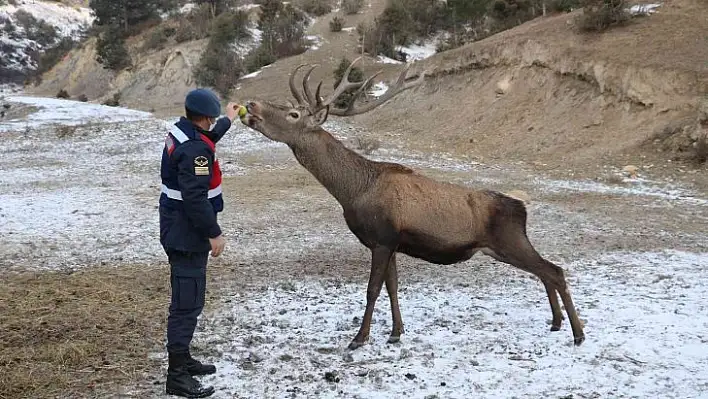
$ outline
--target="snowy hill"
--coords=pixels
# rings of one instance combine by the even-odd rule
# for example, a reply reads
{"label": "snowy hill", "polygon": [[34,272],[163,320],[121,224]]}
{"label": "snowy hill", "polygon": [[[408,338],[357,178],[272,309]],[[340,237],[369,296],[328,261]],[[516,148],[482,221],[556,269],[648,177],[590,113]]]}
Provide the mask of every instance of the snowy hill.
{"label": "snowy hill", "polygon": [[72,7],[56,2],[32,0],[18,0],[0,7],[0,52],[2,56],[0,60],[0,83],[20,83],[29,72],[36,70],[41,53],[54,46],[64,38],[71,38],[77,40],[90,25],[93,19],[90,9],[82,7]]}

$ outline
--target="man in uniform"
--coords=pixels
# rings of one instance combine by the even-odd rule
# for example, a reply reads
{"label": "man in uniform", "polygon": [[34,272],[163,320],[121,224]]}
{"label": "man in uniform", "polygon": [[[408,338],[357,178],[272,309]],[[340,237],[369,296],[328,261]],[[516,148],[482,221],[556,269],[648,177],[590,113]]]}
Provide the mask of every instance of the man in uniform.
{"label": "man in uniform", "polygon": [[213,257],[219,256],[226,245],[217,218],[217,213],[223,211],[223,201],[221,191],[221,171],[215,155],[215,145],[231,127],[232,122],[237,116],[237,104],[228,103],[225,117],[216,121],[221,112],[221,105],[215,94],[206,89],[196,89],[187,94],[185,105],[186,116],[170,127],[166,136],[162,157],[161,173],[162,183],[159,203],[160,225],[160,240],[168,257],[171,268],[171,300],[167,325],[167,348],[169,360],[166,390],[168,394],[196,398],[207,397],[214,393],[214,387],[204,386],[192,376],[216,373],[215,366],[202,363],[192,358],[189,349],[198,318],[202,311],[205,301],[206,269],[209,251]]}

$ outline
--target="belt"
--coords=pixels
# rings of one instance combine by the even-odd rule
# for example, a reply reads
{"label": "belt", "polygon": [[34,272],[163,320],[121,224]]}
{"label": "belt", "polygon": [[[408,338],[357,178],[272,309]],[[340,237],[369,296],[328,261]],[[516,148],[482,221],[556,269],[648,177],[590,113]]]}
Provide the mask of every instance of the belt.
{"label": "belt", "polygon": [[[178,190],[174,190],[167,187],[166,185],[162,184],[161,189],[161,193],[165,194],[168,198],[181,201],[183,200],[181,192]],[[210,199],[222,194],[222,189],[221,184],[215,188],[208,191],[207,197]]]}

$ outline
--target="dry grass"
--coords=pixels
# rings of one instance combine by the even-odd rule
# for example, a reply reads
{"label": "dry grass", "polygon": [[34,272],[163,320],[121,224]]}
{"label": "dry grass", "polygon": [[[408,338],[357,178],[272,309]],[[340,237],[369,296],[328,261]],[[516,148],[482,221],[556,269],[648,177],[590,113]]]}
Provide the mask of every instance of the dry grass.
{"label": "dry grass", "polygon": [[139,267],[122,267],[118,269],[103,268],[69,274],[58,272],[3,276],[0,300],[0,398],[47,397],[91,397],[116,384],[126,384],[140,376],[142,372],[160,367],[147,358],[148,352],[161,349],[167,305],[169,301],[169,272],[163,269]]}

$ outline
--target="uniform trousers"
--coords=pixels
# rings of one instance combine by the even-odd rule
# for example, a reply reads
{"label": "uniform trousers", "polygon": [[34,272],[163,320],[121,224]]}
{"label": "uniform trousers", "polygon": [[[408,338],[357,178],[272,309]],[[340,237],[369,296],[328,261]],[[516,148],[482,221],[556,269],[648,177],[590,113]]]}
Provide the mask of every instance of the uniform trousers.
{"label": "uniform trousers", "polygon": [[181,354],[188,353],[190,344],[196,327],[198,317],[204,309],[206,288],[206,270],[209,252],[186,252],[165,248],[171,268],[171,301],[167,323],[167,343],[166,347],[168,352]]}

